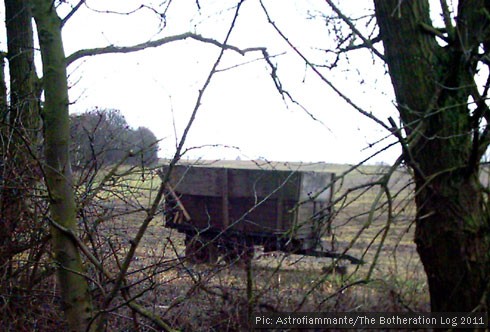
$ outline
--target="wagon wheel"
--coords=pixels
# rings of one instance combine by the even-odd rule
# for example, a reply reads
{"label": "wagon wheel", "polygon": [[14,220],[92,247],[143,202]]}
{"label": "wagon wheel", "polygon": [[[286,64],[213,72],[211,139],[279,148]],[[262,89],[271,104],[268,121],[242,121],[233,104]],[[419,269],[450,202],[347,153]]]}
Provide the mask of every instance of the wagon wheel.
{"label": "wagon wheel", "polygon": [[196,264],[211,263],[215,263],[217,260],[217,249],[214,243],[209,240],[198,235],[192,236],[187,235],[185,243],[186,244],[185,253],[186,259],[191,263]]}
{"label": "wagon wheel", "polygon": [[302,246],[302,242],[300,240],[294,239],[289,239],[289,240],[284,243],[283,242],[282,250],[286,251],[285,252],[293,254],[298,252],[301,251]]}
{"label": "wagon wheel", "polygon": [[247,243],[246,239],[241,239],[237,237],[231,237],[227,242],[225,255],[224,256],[224,260],[229,263],[237,263],[235,262],[246,264],[252,260],[254,255],[254,247],[252,243]]}
{"label": "wagon wheel", "polygon": [[279,246],[276,239],[269,239],[265,241],[263,245],[264,249],[263,248],[264,252],[265,253],[280,250],[280,244]]}
{"label": "wagon wheel", "polygon": [[254,256],[255,252],[253,244],[245,243],[245,245],[242,250],[240,257],[240,262],[246,265],[251,262]]}

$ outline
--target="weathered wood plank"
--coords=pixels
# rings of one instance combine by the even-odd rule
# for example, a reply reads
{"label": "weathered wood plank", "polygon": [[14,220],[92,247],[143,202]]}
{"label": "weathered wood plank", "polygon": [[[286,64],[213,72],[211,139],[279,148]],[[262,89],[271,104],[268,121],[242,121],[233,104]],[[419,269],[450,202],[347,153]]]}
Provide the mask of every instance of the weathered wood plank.
{"label": "weathered wood plank", "polygon": [[330,202],[333,189],[330,185],[332,180],[332,173],[318,172],[305,172],[281,170],[241,169],[210,167],[194,167],[178,165],[174,170],[170,178],[170,183],[192,220],[182,220],[201,230],[211,228],[223,230],[227,229],[247,233],[256,233],[279,234],[295,228],[295,238],[315,241],[320,233],[318,227],[319,218],[312,218],[315,213],[315,206],[326,206]]}

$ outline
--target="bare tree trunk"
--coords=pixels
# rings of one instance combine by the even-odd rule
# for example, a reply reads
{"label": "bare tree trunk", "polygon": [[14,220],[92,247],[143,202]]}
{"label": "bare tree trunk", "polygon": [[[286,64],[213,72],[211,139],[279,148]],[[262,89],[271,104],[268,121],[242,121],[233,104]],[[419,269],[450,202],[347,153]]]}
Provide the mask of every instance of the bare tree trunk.
{"label": "bare tree trunk", "polygon": [[65,315],[71,331],[85,331],[89,325],[93,313],[87,280],[83,275],[84,271],[79,251],[76,244],[67,232],[75,233],[77,228],[75,205],[69,154],[70,129],[68,107],[69,103],[65,56],[63,46],[61,31],[61,22],[51,0],[32,0],[33,15],[36,21],[43,66],[43,77],[45,96],[43,111],[45,143],[46,167],[46,177],[50,198],[50,208],[52,221],[56,226],[52,227],[53,246],[56,262],[59,266],[58,275]]}
{"label": "bare tree trunk", "polygon": [[446,311],[465,312],[474,310],[485,311],[488,300],[490,225],[478,177],[481,151],[487,149],[479,139],[479,128],[467,104],[470,95],[475,64],[473,60],[474,45],[478,45],[480,36],[471,30],[471,26],[488,24],[488,20],[476,12],[483,9],[483,1],[460,2],[458,22],[459,35],[467,36],[445,47],[439,46],[430,30],[431,25],[428,0],[399,1],[395,0],[375,0],[376,15],[385,50],[385,54],[401,117],[407,137],[405,143],[405,159],[415,172],[417,216],[415,242],[428,278],[432,311],[442,312]]}
{"label": "bare tree trunk", "polygon": [[[7,87],[5,73],[5,55],[0,53],[0,115],[1,119],[6,119],[7,115],[7,109],[8,105],[7,98]],[[5,133],[6,127],[4,121],[0,121],[0,137],[5,138]]]}
{"label": "bare tree trunk", "polygon": [[416,198],[417,204],[417,218],[416,237],[417,249],[425,268],[428,277],[431,299],[431,310],[437,312],[443,311],[462,312],[468,312],[476,309],[480,311],[485,310],[487,305],[488,267],[489,238],[486,213],[481,208],[481,194],[477,177],[451,173],[434,180],[427,189],[422,189],[423,183],[419,178],[416,185],[420,191]]}
{"label": "bare tree trunk", "polygon": [[31,221],[28,215],[28,210],[26,199],[27,193],[32,186],[36,168],[35,159],[29,152],[29,145],[35,146],[39,131],[39,118],[37,84],[37,77],[34,62],[34,50],[31,12],[27,0],[5,0],[7,37],[10,84],[10,106],[8,106],[4,79],[2,74],[2,94],[1,98],[2,118],[2,172],[3,188],[0,201],[0,214],[2,218],[3,231],[0,236],[0,268],[4,268],[6,263],[16,253],[18,248],[24,247],[27,243],[17,243],[14,239],[22,238],[26,242],[30,241],[28,236],[13,236],[17,228],[29,230],[33,225],[25,226]]}

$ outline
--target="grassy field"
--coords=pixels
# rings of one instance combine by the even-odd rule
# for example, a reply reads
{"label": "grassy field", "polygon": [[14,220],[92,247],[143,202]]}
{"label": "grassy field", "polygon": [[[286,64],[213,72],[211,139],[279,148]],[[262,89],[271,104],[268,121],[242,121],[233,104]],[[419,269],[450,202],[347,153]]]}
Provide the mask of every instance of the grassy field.
{"label": "grassy field", "polygon": [[[390,178],[385,177],[390,168],[379,166],[361,166],[353,170],[350,165],[251,162],[243,161],[201,161],[200,164],[222,167],[242,168],[257,167],[271,169],[295,169],[334,172],[338,177],[335,194],[335,216],[331,234],[323,239],[336,252],[346,252],[367,262],[362,265],[352,265],[342,261],[338,263],[346,267],[346,274],[330,273],[328,267],[333,263],[332,259],[293,255],[276,252],[264,254],[259,247],[250,266],[230,263],[221,259],[215,264],[191,265],[184,259],[184,235],[164,227],[163,215],[159,212],[151,222],[140,246],[129,272],[130,279],[142,293],[141,298],[147,309],[164,317],[172,325],[190,331],[228,331],[247,330],[248,312],[292,311],[427,311],[429,302],[426,279],[413,243],[413,231],[414,207],[409,174],[403,169],[392,170]],[[113,216],[109,221],[101,224],[100,241],[101,251],[108,252],[106,264],[118,266],[117,260],[122,258],[152,203],[160,179],[155,170],[122,169],[114,176],[117,180],[100,193],[98,200],[112,206],[105,211]]]}

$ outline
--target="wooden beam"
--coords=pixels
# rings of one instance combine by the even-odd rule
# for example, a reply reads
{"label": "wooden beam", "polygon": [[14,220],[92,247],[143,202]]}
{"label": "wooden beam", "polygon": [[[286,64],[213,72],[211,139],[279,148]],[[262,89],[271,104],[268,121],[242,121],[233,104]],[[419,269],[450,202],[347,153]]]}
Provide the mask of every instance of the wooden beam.
{"label": "wooden beam", "polygon": [[167,183],[166,185],[169,192],[175,200],[177,204],[177,205],[182,212],[186,220],[186,221],[190,221],[192,219],[190,215],[185,208],[183,204],[178,196],[175,192],[171,185]]}
{"label": "wooden beam", "polygon": [[222,193],[222,215],[223,221],[222,219],[224,229],[228,228],[230,224],[229,211],[229,192],[228,173],[228,169],[224,168],[223,170]]}

